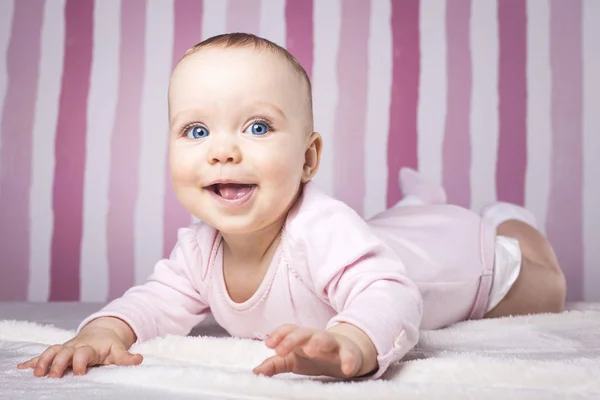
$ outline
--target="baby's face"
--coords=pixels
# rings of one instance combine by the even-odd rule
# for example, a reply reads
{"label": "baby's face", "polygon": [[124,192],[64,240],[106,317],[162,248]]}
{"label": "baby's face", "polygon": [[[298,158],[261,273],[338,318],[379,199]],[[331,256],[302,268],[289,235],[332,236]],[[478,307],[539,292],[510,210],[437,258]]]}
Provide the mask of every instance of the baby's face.
{"label": "baby's face", "polygon": [[169,95],[170,143],[170,166],[173,185],[179,200],[189,212],[224,233],[237,234],[252,233],[266,228],[284,218],[295,198],[302,180],[306,180],[305,153],[310,144],[311,132],[307,132],[306,86],[286,60],[268,51],[251,48],[214,48],[203,49],[186,57],[176,68],[171,79]]}

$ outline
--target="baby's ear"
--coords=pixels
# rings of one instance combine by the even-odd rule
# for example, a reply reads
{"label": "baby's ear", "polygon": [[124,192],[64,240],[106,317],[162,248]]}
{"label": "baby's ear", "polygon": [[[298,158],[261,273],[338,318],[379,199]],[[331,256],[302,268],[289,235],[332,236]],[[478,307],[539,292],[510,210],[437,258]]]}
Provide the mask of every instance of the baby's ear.
{"label": "baby's ear", "polygon": [[309,138],[307,142],[307,147],[305,153],[305,161],[303,169],[302,179],[302,183],[305,183],[311,180],[317,172],[319,167],[322,148],[322,139],[319,133],[313,132]]}

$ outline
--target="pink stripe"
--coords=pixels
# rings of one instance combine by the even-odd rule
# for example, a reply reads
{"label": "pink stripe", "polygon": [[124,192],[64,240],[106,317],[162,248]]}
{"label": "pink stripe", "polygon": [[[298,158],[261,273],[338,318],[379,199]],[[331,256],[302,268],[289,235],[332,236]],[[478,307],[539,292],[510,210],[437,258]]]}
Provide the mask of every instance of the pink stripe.
{"label": "pink stripe", "polygon": [[392,80],[390,115],[390,126],[388,142],[388,181],[387,204],[390,208],[401,199],[401,192],[398,180],[399,169],[404,166],[416,168],[418,163],[417,154],[417,115],[420,69],[419,0],[406,0],[391,2],[391,13],[393,53]]}
{"label": "pink stripe", "polygon": [[559,1],[553,0],[550,3],[550,53],[552,96],[551,100],[552,132],[551,181],[546,230],[548,237],[555,250],[566,276],[568,289],[568,300],[573,301],[583,300],[583,229],[582,225],[583,205],[582,125],[583,113],[582,62],[582,0]]}
{"label": "pink stripe", "polygon": [[54,227],[52,240],[50,301],[78,301],[80,294],[80,261],[82,230],[84,172],[86,151],[87,109],[93,41],[93,16],[94,2],[90,0],[67,0],[65,8],[66,33],[63,75],[60,98],[55,151],[56,161],[53,194]]}
{"label": "pink stripe", "polygon": [[471,158],[470,125],[471,97],[472,84],[471,69],[470,34],[471,0],[457,0],[447,7],[446,20],[447,46],[447,110],[445,132],[443,147],[443,183],[451,203],[470,208],[470,180]]}
{"label": "pink stripe", "polygon": [[38,87],[38,82],[41,35],[44,9],[44,0],[28,1],[15,1],[11,35],[7,53],[7,89],[1,123],[0,158],[0,252],[2,259],[0,266],[0,300],[27,300],[29,277],[29,253],[30,249],[29,222],[30,188],[32,180],[32,142],[35,106]]}
{"label": "pink stripe", "polygon": [[497,196],[499,200],[523,205],[525,198],[525,178],[527,159],[527,143],[526,120],[527,115],[526,48],[526,3],[521,0],[504,0],[498,2],[499,34],[499,136],[496,181]]}
{"label": "pink stripe", "polygon": [[121,29],[119,77],[119,94],[111,142],[111,152],[109,198],[109,209],[107,219],[107,240],[109,272],[109,300],[120,296],[134,284],[135,277],[134,240],[135,231],[134,226],[135,207],[138,192],[140,140],[140,110],[142,99],[144,60],[145,23],[146,5],[145,0],[129,0],[121,3],[121,12],[120,23]]}
{"label": "pink stripe", "polygon": [[347,0],[342,3],[342,12],[339,50],[337,62],[337,79],[339,90],[338,102],[336,114],[333,144],[335,148],[344,150],[335,153],[334,162],[334,193],[335,197],[345,202],[361,215],[364,210],[365,176],[364,169],[364,146],[366,127],[368,55],[370,2],[359,0]]}
{"label": "pink stripe", "polygon": [[256,34],[260,34],[260,14],[261,0],[229,0],[227,10],[227,32],[239,32]]}
{"label": "pink stripe", "polygon": [[[194,0],[175,0],[174,5],[174,30],[173,57],[172,63],[174,68],[185,52],[194,45],[202,40],[202,15],[203,13],[202,2]],[[188,226],[191,220],[189,212],[184,208],[178,200],[172,187],[170,169],[168,163],[167,164],[164,204],[163,225],[163,255],[166,257],[170,254],[177,240],[177,230],[182,227]]]}
{"label": "pink stripe", "polygon": [[285,9],[286,27],[286,47],[289,52],[294,55],[306,71],[309,77],[312,77],[314,40],[313,33],[313,0],[296,1],[292,0],[287,0]]}

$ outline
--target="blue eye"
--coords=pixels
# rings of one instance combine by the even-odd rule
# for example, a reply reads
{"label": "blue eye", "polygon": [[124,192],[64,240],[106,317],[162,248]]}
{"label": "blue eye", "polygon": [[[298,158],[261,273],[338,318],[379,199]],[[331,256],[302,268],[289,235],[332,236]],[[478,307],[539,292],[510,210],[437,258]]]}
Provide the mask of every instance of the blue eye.
{"label": "blue eye", "polygon": [[210,134],[209,133],[208,129],[202,126],[196,125],[188,128],[185,132],[185,136],[190,139],[201,139],[206,137]]}
{"label": "blue eye", "polygon": [[266,134],[269,130],[269,129],[268,125],[262,122],[255,122],[250,125],[247,129],[245,133],[251,133],[252,135],[256,135],[258,136]]}

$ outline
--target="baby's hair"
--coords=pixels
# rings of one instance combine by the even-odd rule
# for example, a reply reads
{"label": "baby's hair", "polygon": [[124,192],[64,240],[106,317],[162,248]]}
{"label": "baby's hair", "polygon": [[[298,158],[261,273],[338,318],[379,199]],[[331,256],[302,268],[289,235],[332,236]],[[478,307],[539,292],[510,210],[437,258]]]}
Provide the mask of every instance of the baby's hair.
{"label": "baby's hair", "polygon": [[313,127],[312,85],[309,77],[305,70],[297,59],[286,49],[269,40],[252,34],[244,33],[227,33],[214,36],[196,44],[185,53],[183,57],[184,58],[204,48],[211,47],[231,47],[235,48],[244,47],[253,47],[260,50],[269,50],[279,56],[283,56],[297,74],[298,73],[307,86],[307,104],[310,121],[309,128],[311,134]]}

